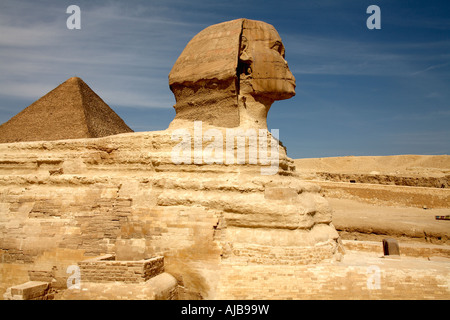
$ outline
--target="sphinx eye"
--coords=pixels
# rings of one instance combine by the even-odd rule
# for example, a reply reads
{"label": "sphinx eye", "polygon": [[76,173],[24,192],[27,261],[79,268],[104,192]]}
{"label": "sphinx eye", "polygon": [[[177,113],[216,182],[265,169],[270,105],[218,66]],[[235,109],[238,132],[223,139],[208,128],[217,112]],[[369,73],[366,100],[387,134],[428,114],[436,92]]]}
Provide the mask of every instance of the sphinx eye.
{"label": "sphinx eye", "polygon": [[281,55],[282,55],[283,59],[285,56],[285,50],[283,45],[280,41],[276,41],[272,46],[271,49],[275,50]]}

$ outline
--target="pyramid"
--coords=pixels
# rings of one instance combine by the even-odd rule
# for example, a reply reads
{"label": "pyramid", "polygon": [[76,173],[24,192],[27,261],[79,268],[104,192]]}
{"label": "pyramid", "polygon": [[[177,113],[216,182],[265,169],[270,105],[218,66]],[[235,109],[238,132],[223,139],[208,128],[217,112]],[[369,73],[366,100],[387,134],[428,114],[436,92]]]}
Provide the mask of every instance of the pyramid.
{"label": "pyramid", "polygon": [[31,141],[43,141],[84,138],[95,138],[129,132],[133,132],[119,116],[80,78],[72,77],[42,97],[0,126],[0,143]]}

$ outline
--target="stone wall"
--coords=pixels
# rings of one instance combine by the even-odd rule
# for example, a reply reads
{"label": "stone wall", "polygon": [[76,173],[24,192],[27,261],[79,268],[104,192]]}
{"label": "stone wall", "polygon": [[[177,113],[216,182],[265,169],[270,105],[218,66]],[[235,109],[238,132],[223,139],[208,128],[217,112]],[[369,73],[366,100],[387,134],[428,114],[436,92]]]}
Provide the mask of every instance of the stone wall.
{"label": "stone wall", "polygon": [[82,281],[95,282],[107,282],[116,281],[128,283],[135,283],[144,282],[164,272],[164,257],[157,257],[149,259],[137,261],[117,261],[113,255],[106,255],[101,257],[82,261],[78,263],[80,270]]}
{"label": "stone wall", "polygon": [[450,201],[450,190],[447,188],[432,188],[416,187],[393,185],[388,186],[379,184],[354,184],[337,182],[323,181],[313,181],[321,186],[321,191],[325,196],[330,198],[351,199],[360,200],[369,203],[377,204],[394,205],[410,207],[416,207],[421,208],[425,206],[429,208],[447,208]]}
{"label": "stone wall", "polygon": [[398,175],[380,174],[366,174],[344,173],[318,172],[313,173],[321,180],[337,182],[344,182],[374,184],[404,186],[424,187],[435,188],[450,188],[450,175],[444,175],[441,177],[415,177]]}

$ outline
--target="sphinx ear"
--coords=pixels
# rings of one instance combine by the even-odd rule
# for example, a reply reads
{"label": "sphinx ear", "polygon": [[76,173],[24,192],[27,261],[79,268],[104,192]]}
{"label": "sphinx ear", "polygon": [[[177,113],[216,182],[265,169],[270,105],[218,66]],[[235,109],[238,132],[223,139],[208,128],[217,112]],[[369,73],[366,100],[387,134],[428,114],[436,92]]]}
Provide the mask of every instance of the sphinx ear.
{"label": "sphinx ear", "polygon": [[249,52],[248,47],[248,40],[243,36],[241,36],[240,47],[239,55],[238,68],[238,75],[240,75],[244,74],[248,76],[252,73],[251,65],[252,63],[252,58]]}
{"label": "sphinx ear", "polygon": [[248,41],[246,37],[245,36],[241,36],[240,46],[239,55],[239,60],[243,62],[250,62],[252,61],[251,56],[249,53],[248,45]]}

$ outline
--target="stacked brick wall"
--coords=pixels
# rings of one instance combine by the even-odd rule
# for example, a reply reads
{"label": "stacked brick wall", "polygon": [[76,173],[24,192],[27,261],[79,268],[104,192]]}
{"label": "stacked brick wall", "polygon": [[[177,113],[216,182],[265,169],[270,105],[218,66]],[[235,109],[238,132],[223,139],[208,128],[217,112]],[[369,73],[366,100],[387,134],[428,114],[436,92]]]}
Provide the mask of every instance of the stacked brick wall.
{"label": "stacked brick wall", "polygon": [[[327,259],[331,259],[333,256],[332,252],[336,249],[334,243],[328,243],[320,246],[302,247],[279,247],[256,245],[247,245],[233,244],[232,252],[236,260],[252,263],[262,264],[295,265],[301,265],[314,264]],[[330,251],[330,246],[334,248]]]}
{"label": "stacked brick wall", "polygon": [[164,272],[164,257],[156,257],[151,259],[136,261],[123,261],[109,260],[109,256],[86,260],[78,263],[80,270],[81,281],[98,282],[105,282],[116,281],[128,283],[135,283],[144,282]]}

